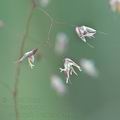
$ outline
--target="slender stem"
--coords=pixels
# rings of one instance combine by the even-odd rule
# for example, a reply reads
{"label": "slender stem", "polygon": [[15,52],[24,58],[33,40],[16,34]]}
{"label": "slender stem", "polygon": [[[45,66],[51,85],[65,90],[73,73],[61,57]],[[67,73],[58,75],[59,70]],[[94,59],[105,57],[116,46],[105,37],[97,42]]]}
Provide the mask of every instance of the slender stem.
{"label": "slender stem", "polygon": [[40,7],[37,9],[40,9],[50,20],[50,24],[48,32],[48,38],[45,44],[48,43],[46,44],[50,45],[50,36],[51,30],[53,26],[54,20],[52,16],[46,11]]}
{"label": "slender stem", "polygon": [[37,8],[42,11],[50,20],[51,23],[50,24],[48,32],[48,38],[46,42],[45,44],[45,46],[47,42],[48,45],[50,45],[50,36],[51,30],[54,24],[61,25],[65,25],[73,27],[76,27],[76,25],[67,23],[67,22],[60,21],[56,20],[46,11],[40,7]]}
{"label": "slender stem", "polygon": [[[16,116],[16,120],[19,120],[19,116],[18,103],[17,96],[18,98],[18,87],[19,83],[20,69],[20,64],[19,61],[16,65],[15,81],[13,96],[14,104],[14,107]],[[24,35],[23,36],[21,45],[20,50],[19,56],[20,58],[23,54],[24,49],[25,45],[28,35],[30,27],[30,24],[32,17],[35,6],[32,2],[32,8],[29,15],[26,26]]]}

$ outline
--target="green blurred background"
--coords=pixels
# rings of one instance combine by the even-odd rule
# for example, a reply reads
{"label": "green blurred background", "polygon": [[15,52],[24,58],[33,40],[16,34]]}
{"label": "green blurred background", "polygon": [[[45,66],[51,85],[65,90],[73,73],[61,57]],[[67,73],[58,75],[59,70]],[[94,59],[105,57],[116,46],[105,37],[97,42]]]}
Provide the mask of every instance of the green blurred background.
{"label": "green blurred background", "polygon": [[[120,120],[120,61],[120,56],[118,52],[120,51],[120,13],[113,13],[109,5],[109,0],[51,0],[47,8],[43,8],[55,19],[67,22],[71,24],[82,25],[87,25],[101,31],[108,33],[107,35],[100,34],[96,34],[95,39],[88,42],[96,47],[93,49],[88,46],[79,39],[76,34],[73,27],[65,25],[54,25],[51,32],[50,37],[51,42],[52,46],[54,46],[56,34],[60,32],[65,32],[69,37],[69,49],[66,55],[62,57],[56,56],[54,52],[54,48],[44,47],[43,43],[47,39],[47,35],[50,23],[49,19],[43,12],[36,8],[33,12],[32,20],[31,20],[29,33],[25,45],[24,52],[32,49],[33,48],[39,48],[40,53],[42,54],[42,58],[36,60],[34,69],[31,70],[26,60],[21,65],[21,70],[19,78],[18,104],[19,116],[20,120]],[[16,120],[12,92],[14,88],[15,78],[15,70],[16,65],[15,62],[19,56],[19,52],[27,21],[29,15],[31,10],[32,4],[31,0],[0,0],[0,20],[4,21],[4,26],[0,28],[0,120]],[[63,64],[63,58],[65,57],[73,58],[75,61],[79,61],[80,58],[84,58],[93,59],[98,67],[100,74],[98,78],[94,79],[90,77],[82,72],[78,72],[78,77],[74,76],[71,77],[72,84],[66,85],[69,92],[65,96],[61,96],[57,95],[55,91],[51,89],[50,76],[53,74],[57,74],[62,77],[65,83],[65,78],[62,73],[59,73],[59,69]]]}

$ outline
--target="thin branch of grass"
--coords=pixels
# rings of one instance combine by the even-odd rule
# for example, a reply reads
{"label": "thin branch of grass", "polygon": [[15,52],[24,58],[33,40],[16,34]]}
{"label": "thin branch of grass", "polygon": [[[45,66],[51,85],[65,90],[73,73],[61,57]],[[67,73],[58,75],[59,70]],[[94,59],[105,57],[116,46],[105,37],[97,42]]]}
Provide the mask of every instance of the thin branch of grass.
{"label": "thin branch of grass", "polygon": [[[17,96],[18,98],[18,91],[19,83],[20,69],[20,63],[18,63],[20,62],[16,63],[16,68],[15,72],[16,70],[15,77],[14,91],[13,94],[14,106],[15,112],[16,120],[19,120],[19,116],[18,103]],[[29,15],[28,18],[26,26],[24,36],[23,34],[22,42],[20,47],[19,56],[20,58],[22,56],[24,51],[25,45],[28,35],[30,27],[30,24],[32,17],[35,6],[34,1],[32,4],[32,7]]]}

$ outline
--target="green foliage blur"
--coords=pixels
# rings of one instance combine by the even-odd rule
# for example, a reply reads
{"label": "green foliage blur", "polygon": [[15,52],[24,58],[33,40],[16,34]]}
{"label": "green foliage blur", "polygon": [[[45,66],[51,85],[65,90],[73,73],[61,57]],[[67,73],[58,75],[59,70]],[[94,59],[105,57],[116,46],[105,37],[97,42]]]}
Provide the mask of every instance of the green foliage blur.
{"label": "green foliage blur", "polygon": [[[120,13],[116,13],[111,10],[108,0],[51,0],[47,7],[43,8],[46,11],[55,19],[61,21],[65,22],[69,24],[82,25],[86,25],[96,29],[96,30],[108,33],[105,35],[98,33],[95,35],[95,39],[87,41],[95,47],[94,49],[90,47],[79,39],[75,32],[75,28],[68,25],[62,24],[53,24],[50,36],[50,43],[53,47],[44,46],[44,42],[48,39],[48,31],[50,24],[50,19],[38,8],[43,6],[39,5],[34,9],[32,17],[30,24],[29,32],[25,43],[24,52],[28,51],[34,48],[38,48],[40,53],[35,60],[35,67],[31,70],[26,59],[21,65],[21,70],[19,78],[18,94],[17,98],[18,102],[19,120],[120,120],[120,60],[120,56],[118,52],[120,51]],[[20,51],[21,44],[26,28],[27,20],[29,16],[32,6],[32,0],[0,0],[0,20],[3,24],[0,28],[0,120],[16,120],[15,116],[14,103],[12,93],[14,89],[16,68],[16,60],[18,60]],[[51,83],[50,78],[52,74],[56,74],[60,76],[65,83],[65,76],[59,72],[59,68],[63,66],[63,59],[66,57],[71,58],[78,62],[81,58],[85,58],[94,60],[98,69],[100,74],[98,78],[93,78],[87,75],[83,72],[78,72],[78,77],[73,75],[71,78],[72,84],[65,84],[68,90],[67,94],[63,96],[59,96],[56,91],[51,88]],[[61,57],[57,56],[54,51],[54,47],[56,36],[58,32],[62,32],[66,33],[69,38],[69,49],[66,54]]]}

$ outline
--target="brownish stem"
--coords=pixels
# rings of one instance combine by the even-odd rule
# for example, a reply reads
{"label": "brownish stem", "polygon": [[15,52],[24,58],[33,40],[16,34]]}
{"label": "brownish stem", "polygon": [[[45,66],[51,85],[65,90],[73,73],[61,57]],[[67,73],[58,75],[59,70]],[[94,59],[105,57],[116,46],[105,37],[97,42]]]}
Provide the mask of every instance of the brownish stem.
{"label": "brownish stem", "polygon": [[[15,81],[14,90],[13,94],[14,106],[16,118],[16,120],[19,120],[19,116],[18,105],[17,99],[18,95],[18,87],[19,83],[20,69],[20,63],[17,63],[16,66]],[[28,35],[30,27],[30,24],[32,17],[35,6],[33,2],[32,4],[32,8],[28,17],[27,24],[26,25],[25,32],[23,36],[21,45],[19,55],[20,58],[23,54],[24,49],[25,45]]]}

